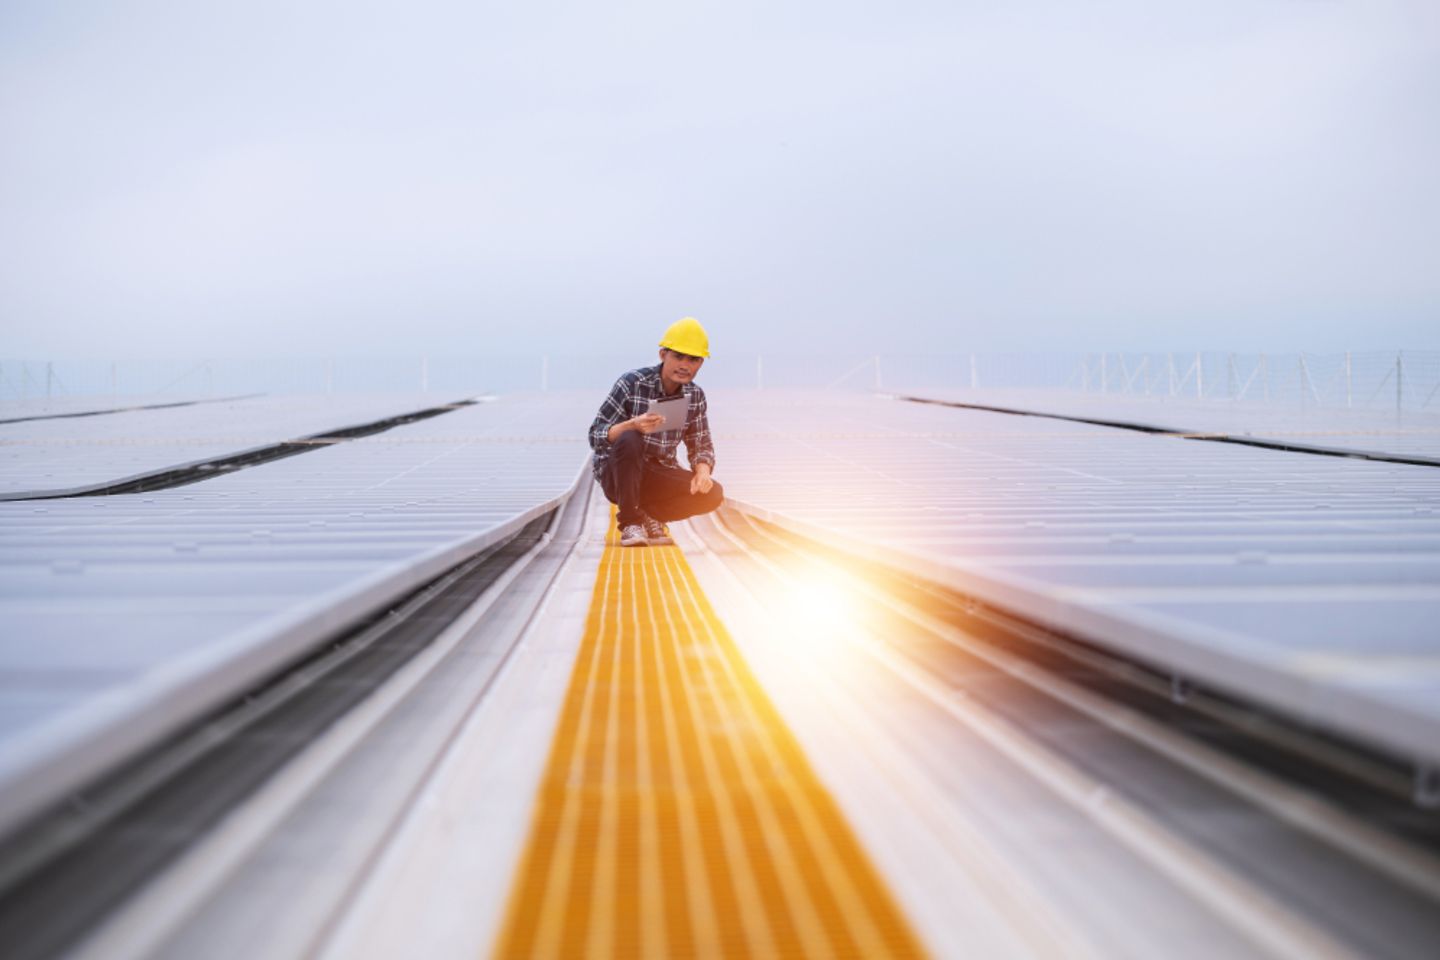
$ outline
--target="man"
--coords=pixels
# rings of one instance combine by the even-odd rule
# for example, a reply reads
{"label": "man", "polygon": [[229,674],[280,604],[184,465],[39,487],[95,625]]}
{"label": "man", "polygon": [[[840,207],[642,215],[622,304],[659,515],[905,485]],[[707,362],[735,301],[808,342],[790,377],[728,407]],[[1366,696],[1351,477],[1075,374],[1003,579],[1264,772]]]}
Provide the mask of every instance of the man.
{"label": "man", "polygon": [[[622,547],[673,544],[664,523],[714,511],[723,501],[722,487],[711,479],[715,458],[708,423],[704,391],[692,382],[709,354],[707,333],[695,318],[686,316],[669,327],[659,343],[659,365],[630,371],[617,379],[588,432],[593,454],[593,472],[610,502],[617,505]],[[648,411],[650,400],[684,395],[687,399],[683,429],[661,430],[665,417]],[[691,469],[679,467],[675,453],[683,439]]]}

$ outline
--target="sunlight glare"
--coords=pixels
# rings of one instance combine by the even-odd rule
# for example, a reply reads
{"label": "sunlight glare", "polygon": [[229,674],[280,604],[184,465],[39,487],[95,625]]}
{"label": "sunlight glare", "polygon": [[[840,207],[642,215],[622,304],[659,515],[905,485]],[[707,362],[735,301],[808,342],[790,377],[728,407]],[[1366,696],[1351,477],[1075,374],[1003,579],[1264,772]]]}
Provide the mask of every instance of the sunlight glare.
{"label": "sunlight glare", "polygon": [[822,657],[831,661],[842,655],[851,647],[851,633],[856,627],[859,609],[838,578],[817,570],[795,571],[784,583],[780,599],[782,616],[786,626],[786,643],[810,657]]}

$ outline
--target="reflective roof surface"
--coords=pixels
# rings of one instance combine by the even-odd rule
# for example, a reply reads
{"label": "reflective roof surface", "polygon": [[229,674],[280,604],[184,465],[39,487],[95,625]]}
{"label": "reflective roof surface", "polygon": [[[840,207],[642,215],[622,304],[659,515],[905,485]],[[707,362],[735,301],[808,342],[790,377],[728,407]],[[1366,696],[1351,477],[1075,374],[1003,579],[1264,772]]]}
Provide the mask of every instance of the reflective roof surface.
{"label": "reflective roof surface", "polygon": [[1440,402],[1421,410],[1407,409],[1400,412],[1384,406],[1354,407],[1228,401],[1224,399],[1197,400],[1184,397],[1123,395],[1054,390],[940,390],[898,391],[900,396],[1011,409],[1084,419],[1131,423],[1188,433],[1229,435],[1325,449],[1402,457],[1424,457],[1440,463]]}
{"label": "reflective roof surface", "polygon": [[[548,508],[588,475],[585,429],[593,413],[591,397],[551,394],[462,407],[442,416],[187,486],[143,494],[0,504],[0,704],[0,784],[8,800],[0,819],[83,775],[264,674],[338,626],[407,592]],[[112,475],[131,463],[102,445],[90,448],[89,476]],[[272,424],[333,421],[333,411],[284,414],[282,402],[271,402]],[[396,413],[393,407],[350,408],[345,416]],[[194,416],[234,417],[229,409],[194,407]],[[124,415],[106,418],[116,432],[131,429]]]}
{"label": "reflective roof surface", "polygon": [[[93,416],[35,419],[0,424],[0,497],[78,492],[162,470],[426,409],[464,398],[429,395],[389,396],[252,397],[158,408],[140,408]],[[1,418],[32,415],[23,408],[8,407]],[[105,403],[62,405],[61,409],[81,405],[87,410],[105,409]]]}
{"label": "reflective roof surface", "polygon": [[1016,612],[1212,685],[1282,705],[1292,714],[1406,754],[1440,760],[1440,510],[1440,469],[1209,443],[1053,420],[943,407],[854,394],[713,392],[710,405],[718,458],[716,474],[732,499],[793,528],[904,565]]}

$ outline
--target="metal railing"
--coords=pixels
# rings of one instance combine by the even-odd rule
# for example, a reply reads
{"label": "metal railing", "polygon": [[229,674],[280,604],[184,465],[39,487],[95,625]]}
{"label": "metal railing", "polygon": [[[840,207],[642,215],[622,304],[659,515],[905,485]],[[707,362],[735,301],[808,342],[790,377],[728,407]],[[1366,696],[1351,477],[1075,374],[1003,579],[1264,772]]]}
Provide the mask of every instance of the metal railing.
{"label": "metal railing", "polygon": [[1173,354],[1100,354],[1084,357],[1069,386],[1086,392],[1135,396],[1151,396],[1336,409],[1415,411],[1440,408],[1440,352],[1432,351],[1265,354],[1215,353]]}
{"label": "metal railing", "polygon": [[[1440,412],[1440,351],[1265,354],[1203,351],[1183,353],[913,353],[805,355],[799,359],[780,353],[723,354],[707,364],[700,381],[707,386],[762,389],[817,388],[881,392],[1028,389],[1072,391],[1086,394],[1312,408]],[[247,394],[414,393],[454,396],[572,388],[602,392],[620,372],[650,362],[644,350],[629,355],[523,355],[356,358],[303,358],[89,361],[0,361],[0,403],[113,398],[170,400]]]}

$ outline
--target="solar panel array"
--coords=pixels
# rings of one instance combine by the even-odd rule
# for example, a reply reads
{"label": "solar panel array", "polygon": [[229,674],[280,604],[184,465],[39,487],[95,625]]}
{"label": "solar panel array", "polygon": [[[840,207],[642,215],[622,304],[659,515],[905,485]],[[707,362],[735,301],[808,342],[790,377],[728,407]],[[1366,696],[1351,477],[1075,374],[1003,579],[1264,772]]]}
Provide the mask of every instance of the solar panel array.
{"label": "solar panel array", "polygon": [[1298,717],[1426,763],[1440,759],[1440,469],[1208,443],[1075,423],[958,409],[850,394],[712,391],[710,408],[718,455],[716,476],[740,505],[816,537],[863,550],[1027,616],[1190,678],[1281,706]]}
{"label": "solar panel array", "polygon": [[947,402],[997,407],[1092,420],[1116,421],[1151,426],[1178,432],[1223,435],[1333,450],[1386,456],[1424,458],[1440,462],[1440,400],[1427,410],[1327,405],[1265,404],[1259,401],[1239,402],[1221,399],[1197,400],[1191,398],[1051,390],[949,390],[904,391],[901,395]]}
{"label": "solar panel array", "polygon": [[[1418,760],[1440,759],[1440,471],[1436,469],[1204,443],[1081,424],[927,405],[851,393],[710,391],[721,479],[734,501],[813,536],[854,547],[1187,677],[1275,703],[1300,717]],[[356,615],[382,605],[526,521],[588,478],[585,432],[599,396],[559,393],[505,398],[197,484],[148,494],[0,504],[0,784],[5,824],[275,667]],[[25,447],[62,486],[118,480],[138,467],[129,447],[104,438],[149,437],[147,469],[195,456],[191,447],[166,448],[165,436],[224,438],[241,410],[251,435],[272,441],[411,411],[415,403],[393,399],[313,409],[311,401],[220,404],[30,423],[31,436],[76,440],[75,472]],[[236,445],[224,441],[204,449],[228,454]]]}
{"label": "solar panel array", "polygon": [[[597,401],[591,395],[547,394],[464,407],[431,419],[187,486],[143,494],[0,504],[0,788],[0,827],[254,681],[355,617],[383,606],[542,513],[588,476],[585,430]],[[261,425],[239,425],[266,438],[335,422],[335,408],[289,410],[278,399],[264,405],[271,417]],[[89,448],[83,475],[104,480],[134,469],[131,457],[99,443]],[[234,428],[235,409],[194,407],[184,427],[212,437]],[[409,407],[392,399],[388,406],[347,406],[344,417],[404,414]],[[140,430],[128,420],[139,413],[102,418],[117,435]]]}
{"label": "solar panel array", "polygon": [[159,471],[426,409],[457,398],[414,396],[255,397],[164,408],[140,408],[112,414],[0,423],[0,498],[81,492]]}
{"label": "solar panel array", "polygon": [[177,407],[213,403],[220,403],[249,398],[252,394],[243,394],[210,397],[178,395],[73,395],[6,397],[0,398],[0,424],[38,419],[79,418],[150,409],[172,409]]}

